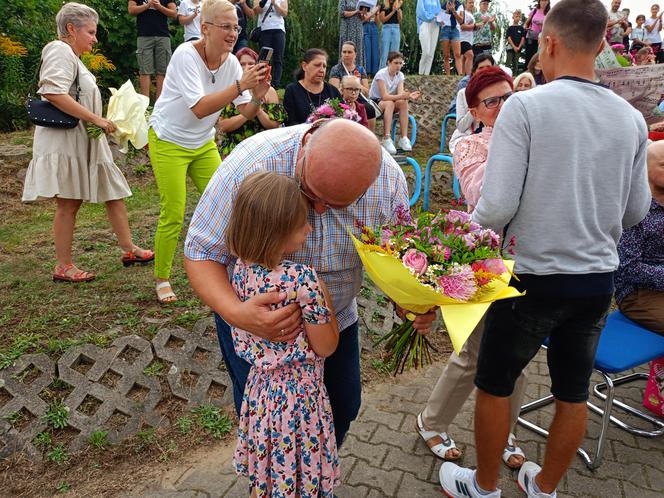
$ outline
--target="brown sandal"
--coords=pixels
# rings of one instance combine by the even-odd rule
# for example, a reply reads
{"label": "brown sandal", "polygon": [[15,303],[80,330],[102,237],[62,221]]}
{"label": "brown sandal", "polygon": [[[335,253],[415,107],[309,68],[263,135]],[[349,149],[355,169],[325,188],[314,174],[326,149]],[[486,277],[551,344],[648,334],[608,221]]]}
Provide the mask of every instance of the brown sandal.
{"label": "brown sandal", "polygon": [[97,276],[92,273],[76,268],[73,264],[68,264],[63,266],[57,265],[52,277],[54,282],[65,282],[76,283],[93,281]]}

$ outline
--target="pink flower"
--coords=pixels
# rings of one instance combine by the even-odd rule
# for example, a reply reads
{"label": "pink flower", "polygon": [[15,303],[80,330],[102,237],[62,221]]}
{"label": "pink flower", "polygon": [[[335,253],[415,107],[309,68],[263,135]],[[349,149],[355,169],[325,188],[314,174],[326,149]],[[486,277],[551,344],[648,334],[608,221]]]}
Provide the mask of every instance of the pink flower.
{"label": "pink flower", "polygon": [[439,277],[438,284],[445,295],[451,298],[463,301],[467,301],[473,297],[477,291],[477,285],[474,273],[472,269],[469,265],[462,265],[454,264],[449,270],[448,274]]}
{"label": "pink flower", "polygon": [[408,249],[404,255],[402,259],[403,264],[409,269],[420,275],[424,274],[428,266],[427,256],[423,253],[415,249]]}
{"label": "pink flower", "polygon": [[501,275],[508,271],[502,259],[495,258],[491,259],[487,259],[482,262],[486,270],[491,273],[497,275]]}
{"label": "pink flower", "polygon": [[389,239],[394,236],[394,232],[384,227],[381,233],[381,238],[380,245],[384,247],[388,244]]}
{"label": "pink flower", "polygon": [[468,250],[474,250],[476,246],[476,238],[474,234],[470,233],[467,233],[460,236],[466,246]]}
{"label": "pink flower", "polygon": [[443,257],[445,261],[448,261],[450,259],[451,255],[451,250],[450,248],[446,246],[443,250]]}
{"label": "pink flower", "polygon": [[467,212],[455,210],[450,210],[446,216],[446,222],[454,224],[464,224],[469,223],[471,219],[471,215]]}
{"label": "pink flower", "polygon": [[478,285],[482,286],[487,284],[504,273],[508,271],[502,259],[493,258],[484,260],[477,261],[472,264],[472,269],[475,274]]}

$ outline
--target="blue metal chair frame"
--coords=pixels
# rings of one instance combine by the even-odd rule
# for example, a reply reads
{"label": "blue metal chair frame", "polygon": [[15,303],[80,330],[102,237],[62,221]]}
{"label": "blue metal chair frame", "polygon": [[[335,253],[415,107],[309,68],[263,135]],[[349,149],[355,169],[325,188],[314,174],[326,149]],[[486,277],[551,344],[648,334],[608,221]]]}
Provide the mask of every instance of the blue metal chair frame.
{"label": "blue metal chair frame", "polygon": [[[453,160],[451,156],[445,152],[446,139],[445,139],[448,122],[453,119],[456,120],[456,114],[450,113],[443,117],[440,144],[438,153],[430,157],[426,165],[424,179],[423,206],[424,211],[428,211],[429,207],[429,198],[431,178],[432,169],[434,162],[446,162],[452,166],[453,166]],[[457,200],[461,198],[461,191],[459,183],[453,172],[453,191],[454,195]]]}
{"label": "blue metal chair frame", "polygon": [[416,204],[419,199],[422,186],[422,175],[421,168],[418,162],[414,158],[401,155],[393,156],[399,165],[408,165],[412,167],[414,171],[415,175],[415,184],[414,191],[409,201],[409,206],[411,207]]}
{"label": "blue metal chair frame", "polygon": [[[609,374],[619,374],[644,364],[654,359],[664,356],[664,337],[643,328],[626,317],[619,311],[614,311],[608,318],[601,335],[593,369],[603,377],[604,382],[597,383],[593,389],[594,393],[604,401],[603,408],[587,402],[588,408],[602,417],[601,427],[593,457],[582,447],[576,451],[589,469],[594,471],[601,465],[606,446],[606,435],[610,422],[632,434],[644,437],[657,437],[664,434],[664,422],[654,417],[615,399],[615,386],[641,379],[647,379],[648,375],[644,373],[634,373],[612,379]],[[653,430],[648,430],[627,424],[611,414],[615,406],[632,415],[646,421],[653,426]],[[521,415],[547,405],[555,401],[552,394],[522,405]],[[548,431],[519,416],[518,423],[544,437],[548,437]],[[607,390],[606,394],[601,392]]]}
{"label": "blue metal chair frame", "polygon": [[[410,141],[412,146],[415,146],[416,142],[417,134],[417,124],[414,116],[408,114],[408,120],[411,128]],[[396,145],[396,133],[398,122],[398,113],[393,118],[392,124],[391,135],[392,140]]]}

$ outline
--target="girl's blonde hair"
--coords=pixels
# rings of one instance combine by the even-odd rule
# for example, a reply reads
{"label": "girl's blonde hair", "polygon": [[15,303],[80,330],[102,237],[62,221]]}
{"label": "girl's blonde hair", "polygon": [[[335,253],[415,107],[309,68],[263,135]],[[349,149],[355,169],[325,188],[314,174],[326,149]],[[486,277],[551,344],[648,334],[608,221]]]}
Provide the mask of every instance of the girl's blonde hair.
{"label": "girl's blonde hair", "polygon": [[300,187],[294,178],[272,172],[260,171],[247,176],[241,184],[237,193],[226,233],[226,244],[232,254],[248,263],[257,263],[267,268],[274,268],[280,263],[284,246],[291,235],[307,221],[308,203],[300,191]]}
{"label": "girl's blonde hair", "polygon": [[235,7],[232,3],[227,0],[203,0],[201,7],[201,22],[213,22],[216,16],[225,12],[231,11],[235,12]]}

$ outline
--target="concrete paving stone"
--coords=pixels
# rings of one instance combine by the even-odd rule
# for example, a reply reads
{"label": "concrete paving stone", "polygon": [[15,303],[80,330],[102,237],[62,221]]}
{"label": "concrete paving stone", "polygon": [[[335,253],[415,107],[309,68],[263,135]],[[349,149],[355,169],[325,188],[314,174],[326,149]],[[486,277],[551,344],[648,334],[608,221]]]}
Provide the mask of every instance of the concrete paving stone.
{"label": "concrete paving stone", "polygon": [[415,398],[417,394],[418,388],[413,386],[406,386],[395,384],[390,386],[390,393],[394,396],[402,399],[405,401],[411,402],[422,403],[426,402],[428,398],[428,393],[424,401],[417,401]]}
{"label": "concrete paving stone", "polygon": [[636,440],[638,448],[643,450],[664,451],[664,437],[649,438],[643,437],[637,437]]}
{"label": "concrete paving stone", "polygon": [[618,462],[642,464],[646,462],[650,465],[656,468],[664,468],[664,455],[660,452],[646,451],[628,446],[621,441],[617,440],[614,440],[609,442],[613,452],[613,460]]}
{"label": "concrete paving stone", "polygon": [[350,456],[340,457],[341,482],[343,482],[346,476],[349,475],[353,468],[356,464],[358,460],[354,457]]}
{"label": "concrete paving stone", "polygon": [[352,423],[350,431],[356,438],[362,441],[368,442],[373,434],[376,430],[378,426],[376,422],[368,422],[360,420],[357,420]]}
{"label": "concrete paving stone", "polygon": [[397,448],[391,448],[388,452],[386,457],[382,463],[381,468],[387,470],[401,470],[411,474],[419,480],[424,480],[428,479],[432,467],[435,466],[436,457],[432,454],[421,456],[416,456],[411,453],[407,453]]}
{"label": "concrete paving stone", "polygon": [[622,496],[620,481],[616,479],[600,479],[590,476],[584,475],[576,469],[573,468],[568,470],[568,482],[566,492],[573,496],[588,498],[600,498],[617,497]]}
{"label": "concrete paving stone", "polygon": [[238,480],[222,495],[216,495],[224,498],[247,498],[248,494],[249,486],[249,482],[246,478],[236,479]]}
{"label": "concrete paving stone", "polygon": [[[660,492],[664,491],[664,471],[661,470],[661,468],[656,468],[648,465],[644,466],[645,473],[647,477],[647,482],[650,484],[647,487]],[[633,480],[631,482],[637,482],[639,481]],[[645,460],[647,462],[647,456]]]}
{"label": "concrete paving stone", "polygon": [[346,438],[340,453],[341,457],[351,456],[362,460],[371,465],[380,466],[389,448],[388,446],[383,444],[367,443],[361,441],[351,434],[349,434]]}
{"label": "concrete paving stone", "polygon": [[598,479],[602,480],[611,478],[623,481],[638,482],[644,483],[644,487],[651,487],[645,485],[645,473],[642,465],[635,463],[629,464],[613,462],[605,460],[597,470],[593,471],[588,470],[578,457],[573,462],[573,466],[578,472],[586,477]]}
{"label": "concrete paving stone", "polygon": [[348,484],[352,486],[361,485],[365,485],[379,490],[386,495],[391,497],[396,496],[396,490],[403,476],[403,471],[388,471],[359,462],[345,481]]}
{"label": "concrete paving stone", "polygon": [[382,404],[375,406],[367,406],[360,416],[363,421],[375,422],[394,429],[400,428],[404,417],[404,414],[397,411],[399,407],[393,405]]}
{"label": "concrete paving stone", "polygon": [[624,494],[624,498],[661,498],[662,494],[658,491],[654,491],[650,490],[637,486],[633,483],[628,481],[623,481]]}
{"label": "concrete paving stone", "polygon": [[371,444],[386,444],[390,446],[400,448],[408,452],[412,452],[416,444],[420,443],[417,439],[421,439],[414,432],[407,434],[388,429],[387,427],[380,425],[371,438]]}
{"label": "concrete paving stone", "polygon": [[201,491],[195,490],[185,490],[181,491],[171,490],[147,490],[140,493],[140,495],[124,495],[120,498],[192,498],[210,498],[210,495]]}
{"label": "concrete paving stone", "polygon": [[395,495],[401,498],[416,498],[441,496],[441,488],[438,482],[426,482],[419,479],[408,473],[405,473],[397,492]]}
{"label": "concrete paving stone", "polygon": [[211,472],[207,469],[199,471],[195,471],[191,473],[178,483],[175,487],[179,490],[193,489],[200,490],[215,496],[222,496],[227,490],[231,488],[238,479],[236,475],[223,474],[215,472]]}
{"label": "concrete paving stone", "polygon": [[368,497],[373,490],[365,486],[360,485],[356,486],[352,486],[344,484],[340,487],[334,489],[334,495],[338,498],[363,498]]}

